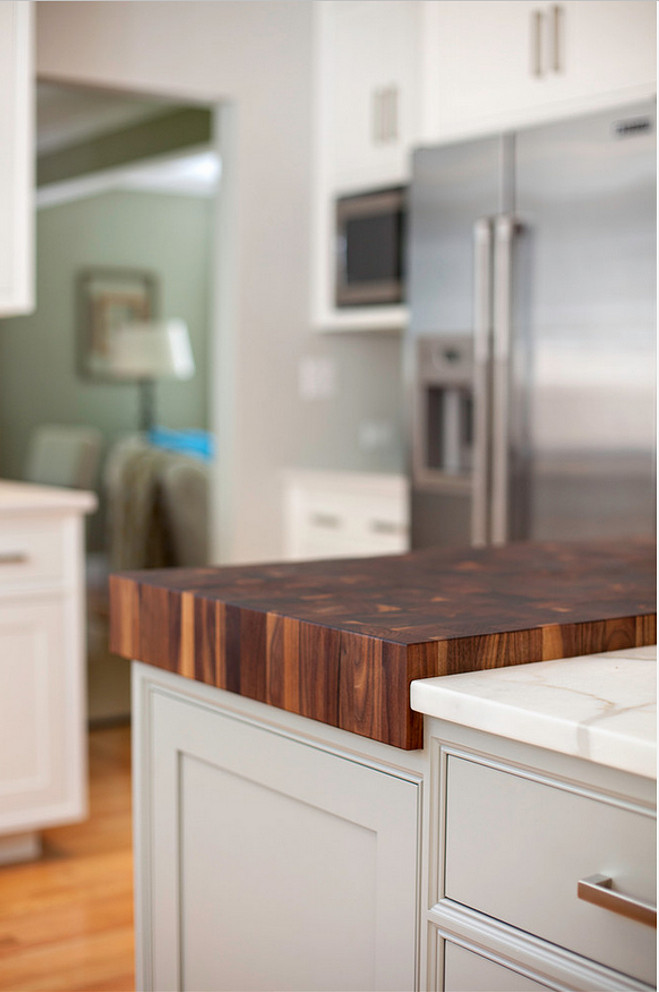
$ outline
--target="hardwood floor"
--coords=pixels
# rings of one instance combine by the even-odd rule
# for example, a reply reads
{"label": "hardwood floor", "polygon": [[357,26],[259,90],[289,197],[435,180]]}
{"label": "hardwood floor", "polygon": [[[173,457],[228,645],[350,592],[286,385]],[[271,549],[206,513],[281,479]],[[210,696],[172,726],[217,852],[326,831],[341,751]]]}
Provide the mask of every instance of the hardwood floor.
{"label": "hardwood floor", "polygon": [[124,992],[134,990],[130,766],[130,731],[128,726],[91,731],[89,743],[90,765],[90,817],[86,822],[44,831],[44,857],[31,863],[0,867],[0,989],[6,992],[45,992],[50,989],[65,992]]}

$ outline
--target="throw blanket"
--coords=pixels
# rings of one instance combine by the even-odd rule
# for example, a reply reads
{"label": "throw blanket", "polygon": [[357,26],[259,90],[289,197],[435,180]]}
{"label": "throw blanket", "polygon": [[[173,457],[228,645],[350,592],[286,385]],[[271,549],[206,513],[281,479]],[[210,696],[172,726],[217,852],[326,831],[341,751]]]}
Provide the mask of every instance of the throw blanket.
{"label": "throw blanket", "polygon": [[130,439],[115,446],[106,474],[108,498],[108,530],[111,570],[124,570],[165,567],[176,564],[175,557],[161,496],[160,475],[170,456],[166,451],[155,449],[136,439]]}

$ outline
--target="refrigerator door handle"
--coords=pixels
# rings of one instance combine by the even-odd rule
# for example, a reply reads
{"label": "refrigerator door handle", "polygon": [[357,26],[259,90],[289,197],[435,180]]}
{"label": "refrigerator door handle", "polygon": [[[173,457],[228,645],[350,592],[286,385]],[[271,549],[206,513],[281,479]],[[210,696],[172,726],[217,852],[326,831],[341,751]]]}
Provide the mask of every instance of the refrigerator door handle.
{"label": "refrigerator door handle", "polygon": [[493,225],[491,217],[481,217],[474,224],[474,367],[473,390],[473,420],[472,505],[472,544],[477,547],[487,544],[490,539],[489,510],[490,500],[490,469],[489,428],[491,408],[492,293],[492,263]]}
{"label": "refrigerator door handle", "polygon": [[509,215],[500,215],[495,222],[494,263],[492,394],[492,416],[491,420],[492,456],[491,544],[505,544],[509,538],[509,495],[510,459],[509,440],[510,400],[510,359],[512,304],[512,255],[516,226],[515,219]]}

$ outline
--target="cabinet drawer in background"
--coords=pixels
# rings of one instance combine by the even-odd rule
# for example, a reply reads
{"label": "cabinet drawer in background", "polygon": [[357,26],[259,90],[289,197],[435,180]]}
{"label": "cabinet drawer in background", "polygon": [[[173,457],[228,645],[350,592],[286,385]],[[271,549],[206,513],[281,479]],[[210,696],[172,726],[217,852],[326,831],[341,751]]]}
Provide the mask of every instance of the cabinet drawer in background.
{"label": "cabinet drawer in background", "polygon": [[444,974],[442,992],[541,992],[552,987],[533,980],[458,944],[445,940],[444,949]]}
{"label": "cabinet drawer in background", "polygon": [[66,567],[64,550],[65,540],[64,522],[58,519],[40,520],[17,520],[5,519],[0,526],[0,596],[17,588],[24,589],[31,586],[58,585],[64,583]]}
{"label": "cabinet drawer in background", "polygon": [[506,770],[450,754],[447,761],[446,856],[444,894],[449,899],[653,985],[655,977],[655,929],[578,898],[578,881],[596,874],[612,877],[614,889],[647,903],[656,904],[656,817],[642,808],[615,802],[605,796],[571,790],[558,781],[530,779],[511,768]]}
{"label": "cabinet drawer in background", "polygon": [[405,553],[409,548],[407,481],[397,476],[372,476],[356,473],[317,473],[293,476],[285,491],[285,558],[302,559],[369,556]]}

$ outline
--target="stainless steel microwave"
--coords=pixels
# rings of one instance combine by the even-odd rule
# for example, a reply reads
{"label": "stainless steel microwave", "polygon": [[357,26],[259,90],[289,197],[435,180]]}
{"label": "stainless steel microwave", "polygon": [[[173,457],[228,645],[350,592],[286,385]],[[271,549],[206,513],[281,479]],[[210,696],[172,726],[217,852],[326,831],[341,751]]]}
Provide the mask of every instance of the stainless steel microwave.
{"label": "stainless steel microwave", "polygon": [[368,305],[383,305],[399,303],[405,299],[404,243],[406,212],[406,191],[404,186],[339,197],[336,202],[336,267],[335,302],[338,307]]}

